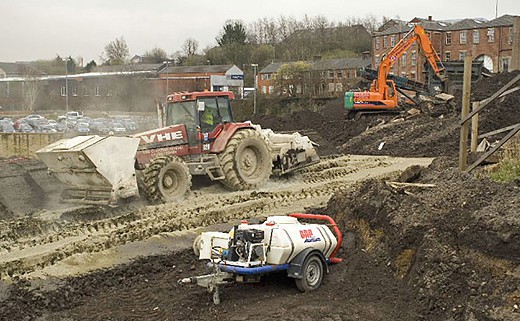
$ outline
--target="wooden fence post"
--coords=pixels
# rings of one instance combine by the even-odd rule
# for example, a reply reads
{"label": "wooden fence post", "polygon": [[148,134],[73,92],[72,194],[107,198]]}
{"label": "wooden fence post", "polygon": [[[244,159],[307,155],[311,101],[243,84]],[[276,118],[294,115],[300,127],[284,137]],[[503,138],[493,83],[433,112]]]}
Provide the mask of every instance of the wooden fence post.
{"label": "wooden fence post", "polygon": [[[471,81],[472,69],[472,56],[466,56],[464,60],[463,90],[462,105],[461,119],[464,119],[469,114],[470,108]],[[462,172],[466,169],[467,165],[467,161],[468,155],[467,150],[469,130],[469,124],[466,120],[461,126],[460,138],[459,153],[459,168]]]}

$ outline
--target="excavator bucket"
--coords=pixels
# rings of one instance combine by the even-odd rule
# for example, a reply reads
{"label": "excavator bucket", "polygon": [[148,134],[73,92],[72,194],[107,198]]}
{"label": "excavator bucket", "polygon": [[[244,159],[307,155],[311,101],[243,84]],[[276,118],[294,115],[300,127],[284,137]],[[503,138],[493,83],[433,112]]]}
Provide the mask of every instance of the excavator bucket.
{"label": "excavator bucket", "polygon": [[37,151],[36,155],[46,164],[50,172],[61,182],[66,186],[62,195],[63,200],[76,203],[95,204],[114,204],[121,200],[138,195],[138,189],[134,166],[136,152],[140,138],[110,136],[106,137],[93,135],[91,136],[79,136],[69,139],[63,139]]}

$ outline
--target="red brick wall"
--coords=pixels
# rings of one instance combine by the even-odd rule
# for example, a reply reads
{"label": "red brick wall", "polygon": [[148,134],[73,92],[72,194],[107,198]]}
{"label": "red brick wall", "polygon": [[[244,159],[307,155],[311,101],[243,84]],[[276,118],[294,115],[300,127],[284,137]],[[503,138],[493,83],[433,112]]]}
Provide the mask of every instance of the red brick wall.
{"label": "red brick wall", "polygon": [[[475,59],[483,55],[491,56],[493,63],[493,71],[498,72],[502,71],[502,58],[512,57],[512,45],[510,41],[510,37],[511,27],[508,26],[504,27],[494,27],[495,38],[493,42],[488,42],[487,35],[488,28],[480,28],[480,40],[478,44],[473,43],[473,30],[466,30],[466,44],[460,44],[460,31],[451,31],[452,38],[450,46],[446,44],[446,31],[428,31],[432,43],[442,60],[446,60],[446,52],[451,52],[451,60],[459,60],[459,53],[464,50]],[[406,53],[406,65],[402,65],[402,59],[394,64],[391,72],[400,76],[405,73],[407,77],[413,79],[412,74],[414,72],[418,81],[425,82],[424,70],[423,66],[426,61],[425,57],[420,52],[416,43]],[[384,48],[384,43],[383,36],[372,36],[372,68],[376,69],[376,58],[378,54],[380,58],[392,48],[390,40],[392,35],[387,35],[387,46]],[[411,63],[412,52],[415,50],[417,54],[417,62],[414,67]],[[396,44],[405,34],[395,34]],[[379,50],[375,47],[379,37]]]}

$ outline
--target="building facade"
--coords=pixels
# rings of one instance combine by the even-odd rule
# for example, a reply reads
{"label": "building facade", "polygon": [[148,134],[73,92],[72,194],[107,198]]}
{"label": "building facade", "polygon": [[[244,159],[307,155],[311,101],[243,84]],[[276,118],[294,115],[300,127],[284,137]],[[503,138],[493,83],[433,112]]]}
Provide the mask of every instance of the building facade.
{"label": "building facade", "polygon": [[[394,20],[373,33],[372,40],[372,67],[376,69],[386,53],[390,51],[416,24],[421,25],[427,32],[432,44],[439,55],[442,61],[463,61],[466,55],[471,55],[474,61],[482,61],[485,68],[492,72],[509,71],[512,56],[513,40],[513,27],[515,15],[505,15],[489,21],[482,19],[465,19],[458,21],[434,21],[431,16],[426,19],[416,18],[408,22]],[[424,82],[426,77],[424,73],[426,60],[420,51],[419,46],[415,44],[409,48],[393,66],[390,72],[396,75],[406,77],[417,81]]]}
{"label": "building facade", "polygon": [[[277,94],[286,95],[291,89],[295,89],[289,94],[294,95],[308,94],[316,98],[337,97],[342,95],[360,80],[359,70],[370,65],[370,58],[366,57],[364,58],[318,59],[310,62],[282,63],[272,63],[260,70],[257,81],[259,93],[268,95]],[[305,65],[303,74],[298,76],[300,80],[294,81],[295,75],[281,75],[280,71],[289,65],[300,63]]]}

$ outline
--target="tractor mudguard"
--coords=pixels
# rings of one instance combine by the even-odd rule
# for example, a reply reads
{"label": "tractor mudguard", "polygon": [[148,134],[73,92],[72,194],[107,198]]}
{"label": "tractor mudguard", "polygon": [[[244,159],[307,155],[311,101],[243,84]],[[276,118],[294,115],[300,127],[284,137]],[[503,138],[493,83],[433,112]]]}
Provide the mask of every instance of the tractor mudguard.
{"label": "tractor mudguard", "polygon": [[325,269],[326,273],[329,273],[328,265],[326,259],[321,251],[313,248],[307,248],[298,254],[292,261],[291,259],[290,265],[288,269],[288,276],[292,278],[300,279],[303,277],[301,272],[304,263],[307,257],[315,254],[319,257],[322,262]]}

